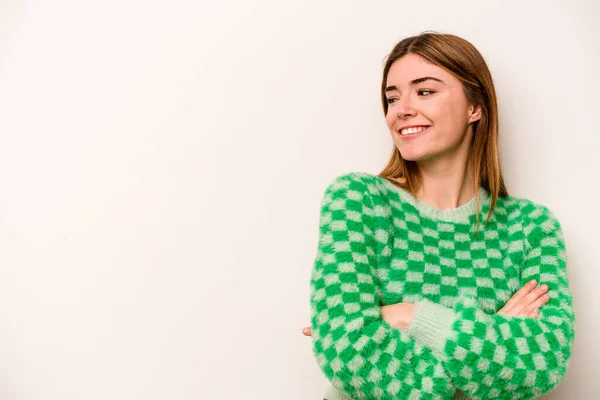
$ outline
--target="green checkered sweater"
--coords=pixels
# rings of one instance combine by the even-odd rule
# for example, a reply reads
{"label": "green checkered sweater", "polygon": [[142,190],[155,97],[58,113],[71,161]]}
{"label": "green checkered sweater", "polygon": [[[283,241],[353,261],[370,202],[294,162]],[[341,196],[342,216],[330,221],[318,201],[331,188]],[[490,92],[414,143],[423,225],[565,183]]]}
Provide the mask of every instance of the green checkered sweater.
{"label": "green checkered sweater", "polygon": [[[574,315],[566,268],[566,252],[561,226],[548,208],[528,200],[514,197],[499,197],[491,220],[485,225],[491,197],[485,189],[480,188],[480,226],[476,233],[476,198],[453,210],[440,210],[412,196],[386,179],[365,173],[354,172],[335,178],[326,190],[321,204],[319,245],[311,277],[311,318],[313,349],[318,364],[332,385],[328,400],[341,399],[530,399],[552,390],[561,380],[568,366],[574,337]],[[541,307],[537,318],[507,316],[496,314],[517,290],[533,278],[549,286],[550,301]],[[380,307],[400,302],[416,303],[416,311],[412,324],[406,331],[393,328],[382,319]]]}

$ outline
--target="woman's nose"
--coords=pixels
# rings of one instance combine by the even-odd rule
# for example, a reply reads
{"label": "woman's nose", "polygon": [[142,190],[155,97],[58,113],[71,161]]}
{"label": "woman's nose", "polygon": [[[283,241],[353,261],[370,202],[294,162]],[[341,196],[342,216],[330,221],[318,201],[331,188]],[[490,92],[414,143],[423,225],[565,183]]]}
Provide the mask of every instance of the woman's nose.
{"label": "woman's nose", "polygon": [[411,117],[415,115],[415,111],[414,109],[408,100],[400,100],[398,105],[397,103],[397,106],[396,111],[398,118],[402,118]]}

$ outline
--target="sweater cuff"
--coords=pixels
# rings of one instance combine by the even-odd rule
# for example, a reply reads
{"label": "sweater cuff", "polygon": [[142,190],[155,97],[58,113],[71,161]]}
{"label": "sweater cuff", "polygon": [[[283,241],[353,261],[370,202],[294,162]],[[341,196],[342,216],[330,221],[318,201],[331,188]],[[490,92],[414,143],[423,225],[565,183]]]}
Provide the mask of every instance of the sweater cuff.
{"label": "sweater cuff", "polygon": [[416,341],[434,351],[443,353],[447,339],[452,336],[452,327],[456,317],[454,311],[448,308],[425,299],[417,303],[413,320],[407,331],[408,334],[413,337]]}

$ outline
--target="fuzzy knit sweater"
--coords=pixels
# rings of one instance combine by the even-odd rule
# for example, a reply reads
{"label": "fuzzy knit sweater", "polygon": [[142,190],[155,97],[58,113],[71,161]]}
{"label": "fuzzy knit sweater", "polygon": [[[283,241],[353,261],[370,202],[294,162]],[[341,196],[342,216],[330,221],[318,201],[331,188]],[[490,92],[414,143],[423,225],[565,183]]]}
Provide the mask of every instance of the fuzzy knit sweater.
{"label": "fuzzy knit sweater", "polygon": [[[310,282],[313,349],[318,365],[332,385],[326,399],[531,399],[551,390],[559,384],[568,366],[574,339],[574,314],[566,267],[566,251],[560,223],[548,208],[525,199],[513,197],[499,197],[490,222],[485,223],[490,207],[491,195],[482,187],[479,193],[480,207],[477,211],[475,199],[455,209],[440,210],[418,199],[386,179],[365,173],[356,172],[336,177],[326,189],[321,205],[318,248]],[[517,290],[532,279],[549,286],[550,301],[542,306],[537,318],[504,316],[497,313]],[[395,329],[383,320],[380,307],[400,302],[416,304],[414,320],[407,330]],[[478,231],[474,221],[478,211],[480,223]]]}

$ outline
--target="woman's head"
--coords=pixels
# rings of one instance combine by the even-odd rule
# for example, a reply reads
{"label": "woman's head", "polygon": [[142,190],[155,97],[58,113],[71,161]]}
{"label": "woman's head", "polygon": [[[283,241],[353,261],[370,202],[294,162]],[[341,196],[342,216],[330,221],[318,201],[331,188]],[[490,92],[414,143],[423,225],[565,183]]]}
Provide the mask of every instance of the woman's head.
{"label": "woman's head", "polygon": [[[484,186],[492,195],[492,210],[498,196],[508,195],[503,182],[498,151],[498,120],[497,103],[493,81],[485,61],[479,52],[471,43],[455,35],[426,32],[420,35],[406,38],[396,45],[386,59],[381,88],[381,98],[386,121],[395,145],[392,158],[380,176],[390,179],[401,179],[403,186],[414,194],[422,184],[422,177],[418,168],[418,164],[466,153],[475,186]],[[415,127],[411,130],[402,130],[406,127]]]}
{"label": "woman's head", "polygon": [[419,162],[421,166],[428,161],[438,162],[442,158],[454,158],[460,153],[466,154],[471,144],[472,128],[481,118],[481,106],[467,98],[461,81],[449,72],[430,62],[420,55],[413,53],[408,53],[391,64],[388,72],[384,91],[386,112],[386,121],[396,147],[404,160]]}

